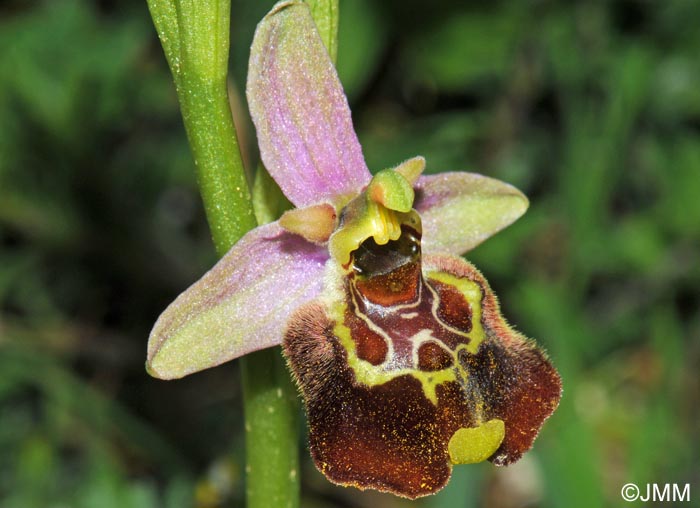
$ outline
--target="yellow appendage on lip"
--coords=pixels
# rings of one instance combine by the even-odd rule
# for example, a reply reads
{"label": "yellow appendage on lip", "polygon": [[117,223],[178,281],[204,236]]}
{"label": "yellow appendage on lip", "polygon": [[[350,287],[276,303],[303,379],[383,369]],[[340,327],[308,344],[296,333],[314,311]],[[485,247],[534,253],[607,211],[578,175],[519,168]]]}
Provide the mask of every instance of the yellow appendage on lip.
{"label": "yellow appendage on lip", "polygon": [[505,434],[505,426],[503,421],[499,419],[493,419],[473,428],[461,428],[454,433],[449,442],[448,447],[450,461],[454,464],[466,464],[482,462],[486,460],[498,449],[504,438]]}

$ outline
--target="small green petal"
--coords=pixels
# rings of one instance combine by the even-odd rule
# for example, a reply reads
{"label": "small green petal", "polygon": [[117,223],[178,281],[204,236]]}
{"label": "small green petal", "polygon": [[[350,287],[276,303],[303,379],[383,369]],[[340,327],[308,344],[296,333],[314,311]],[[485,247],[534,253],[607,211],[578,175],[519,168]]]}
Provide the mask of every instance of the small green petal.
{"label": "small green petal", "polygon": [[286,230],[299,235],[311,242],[316,243],[322,243],[327,242],[337,225],[337,215],[335,209],[329,204],[323,203],[318,205],[314,205],[304,208],[298,208],[286,211],[279,220],[280,225]]}
{"label": "small green petal", "polygon": [[399,173],[413,186],[421,175],[425,168],[426,163],[424,157],[418,156],[407,160],[394,167],[393,170]]}
{"label": "small green petal", "polygon": [[350,253],[358,248],[360,244],[369,238],[373,238],[378,245],[384,245],[388,242],[396,240],[401,236],[401,224],[407,224],[420,233],[421,225],[420,218],[412,208],[415,194],[410,182],[399,172],[393,169],[379,171],[372,179],[364,192],[349,202],[340,213],[340,224],[330,239],[329,247],[330,255],[342,266],[347,266],[350,259]]}
{"label": "small green petal", "polygon": [[412,186],[405,177],[398,172],[390,169],[379,172],[374,176],[369,185],[367,191],[368,196],[373,200],[389,209],[405,213],[411,210],[414,198],[414,192]]}

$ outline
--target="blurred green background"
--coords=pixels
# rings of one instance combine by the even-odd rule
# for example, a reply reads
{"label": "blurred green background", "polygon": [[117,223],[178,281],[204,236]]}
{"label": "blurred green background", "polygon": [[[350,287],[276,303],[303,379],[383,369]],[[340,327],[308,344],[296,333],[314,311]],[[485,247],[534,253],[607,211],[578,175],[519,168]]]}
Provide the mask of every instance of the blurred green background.
{"label": "blurred green background", "polygon": [[[420,153],[428,159],[428,172],[472,170],[513,183],[531,198],[531,208],[523,219],[469,254],[500,296],[506,317],[547,349],[564,380],[564,399],[530,452],[516,467],[497,469],[489,463],[456,468],[451,484],[439,495],[413,503],[381,494],[334,487],[322,478],[303,451],[303,507],[596,507],[625,505],[618,492],[624,483],[691,483],[691,505],[700,506],[700,108],[700,2],[691,0],[586,2],[554,1],[502,2],[341,0],[339,71],[351,101],[355,122],[370,168],[378,170]],[[0,9],[0,507],[138,508],[233,507],[243,506],[242,419],[237,362],[167,383],[149,378],[143,368],[147,335],[157,316],[172,299],[212,265],[215,258],[194,178],[194,171],[167,66],[143,1],[5,0]],[[232,91],[241,94],[253,28],[273,1],[232,0]],[[256,159],[250,126],[241,113],[241,133],[249,159]]]}

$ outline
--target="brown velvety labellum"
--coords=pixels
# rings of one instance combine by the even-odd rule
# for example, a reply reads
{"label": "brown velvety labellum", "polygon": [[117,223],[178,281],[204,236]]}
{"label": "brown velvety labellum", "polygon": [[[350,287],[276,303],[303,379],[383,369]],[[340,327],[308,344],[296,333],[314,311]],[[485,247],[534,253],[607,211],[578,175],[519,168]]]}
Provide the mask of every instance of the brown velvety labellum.
{"label": "brown velvety labellum", "polygon": [[515,462],[530,448],[539,431],[544,419],[556,409],[561,395],[561,382],[558,374],[541,351],[528,347],[517,347],[510,351],[498,343],[483,343],[477,355],[468,357],[467,367],[475,378],[475,382],[481,386],[485,397],[490,403],[489,413],[505,421],[507,430],[502,444],[490,460],[497,465],[505,465]]}
{"label": "brown velvety labellum", "polygon": [[328,478],[336,483],[391,492],[413,498],[430,493],[442,487],[448,480],[451,468],[447,459],[445,442],[447,429],[459,426],[441,420],[453,414],[464,420],[469,414],[465,405],[454,411],[441,411],[424,397],[420,382],[410,376],[402,376],[383,384],[371,387],[357,384],[354,373],[348,365],[345,350],[334,337],[325,335],[332,325],[320,306],[312,304],[298,311],[295,317],[295,325],[290,327],[284,344],[285,352],[296,379],[304,394],[310,430],[310,449],[316,465]]}
{"label": "brown velvety labellum", "polygon": [[358,357],[374,365],[379,365],[385,361],[388,351],[388,346],[385,340],[379,335],[371,330],[365,322],[358,321],[353,328],[353,337],[356,343]]}
{"label": "brown velvety labellum", "polygon": [[497,465],[508,465],[520,459],[525,452],[530,449],[544,422],[556,409],[561,398],[562,388],[560,376],[543,351],[532,341],[510,328],[501,314],[497,298],[482,275],[474,266],[459,259],[446,256],[436,256],[425,259],[429,268],[452,274],[458,277],[477,281],[483,290],[482,311],[482,321],[488,337],[480,346],[477,354],[473,355],[464,351],[460,352],[459,359],[488,404],[486,419],[498,418],[504,421],[506,430],[505,437],[499,448],[488,460]]}
{"label": "brown velvety labellum", "polygon": [[453,360],[452,356],[445,351],[442,347],[435,343],[426,343],[421,345],[418,351],[418,366],[420,370],[427,372],[441,370],[451,366]]}
{"label": "brown velvety labellum", "polygon": [[438,292],[440,296],[440,304],[437,310],[437,314],[440,319],[449,325],[460,330],[467,332],[471,331],[471,309],[464,295],[454,288],[446,284],[442,284],[438,282],[432,282],[433,286]]}
{"label": "brown velvety labellum", "polygon": [[[503,421],[504,434],[474,460],[488,459],[501,466],[516,461],[531,445],[544,421],[558,405],[561,389],[558,374],[535,344],[511,329],[503,320],[496,299],[482,275],[470,264],[455,257],[420,257],[420,234],[404,225],[402,238],[382,246],[367,240],[353,253],[350,272],[337,284],[346,301],[329,304],[318,302],[302,307],[292,318],[282,345],[291,370],[304,397],[310,430],[310,449],[317,467],[334,483],[384,491],[411,498],[434,493],[445,485],[451,473],[450,439],[461,429],[475,429],[492,420]],[[469,450],[469,440],[458,442],[462,450]]]}

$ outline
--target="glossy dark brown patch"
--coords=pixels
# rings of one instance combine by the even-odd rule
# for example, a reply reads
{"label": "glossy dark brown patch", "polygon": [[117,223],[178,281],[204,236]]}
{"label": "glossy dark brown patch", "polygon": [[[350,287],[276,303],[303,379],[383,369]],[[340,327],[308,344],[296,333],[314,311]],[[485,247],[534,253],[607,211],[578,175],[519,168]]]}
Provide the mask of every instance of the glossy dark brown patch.
{"label": "glossy dark brown patch", "polygon": [[377,244],[372,236],[367,239],[351,254],[353,270],[356,274],[368,279],[393,272],[402,266],[420,259],[420,233],[410,226],[404,225],[401,228],[402,234],[397,240],[393,240],[381,245]]}
{"label": "glossy dark brown patch", "polygon": [[419,286],[419,280],[421,276],[420,267],[420,263],[414,262],[402,265],[395,270],[389,273],[375,276],[367,279],[358,277],[355,283],[358,290],[368,302],[378,305],[386,307],[408,303],[414,301],[418,298]]}

